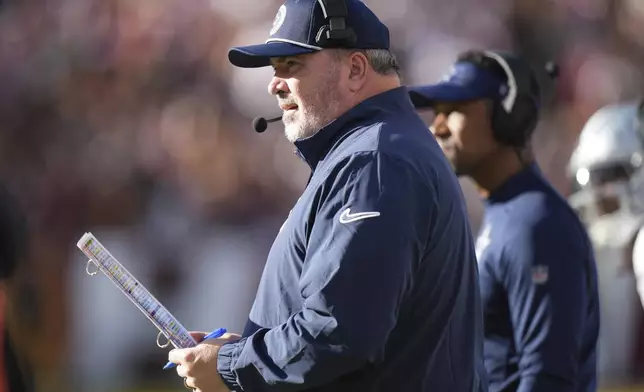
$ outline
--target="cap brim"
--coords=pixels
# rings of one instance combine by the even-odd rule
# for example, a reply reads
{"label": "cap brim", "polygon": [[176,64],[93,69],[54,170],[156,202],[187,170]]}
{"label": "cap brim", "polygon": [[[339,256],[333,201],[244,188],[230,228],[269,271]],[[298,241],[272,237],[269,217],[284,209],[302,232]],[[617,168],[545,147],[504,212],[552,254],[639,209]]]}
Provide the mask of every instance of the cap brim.
{"label": "cap brim", "polygon": [[408,87],[409,97],[416,108],[421,108],[433,106],[437,102],[457,102],[474,100],[486,97],[486,94],[464,86],[445,83],[440,84]]}
{"label": "cap brim", "polygon": [[245,68],[256,68],[270,66],[270,58],[293,56],[316,52],[317,50],[290,43],[282,42],[270,42],[268,43],[250,46],[236,47],[229,50],[228,56],[230,63],[238,67]]}

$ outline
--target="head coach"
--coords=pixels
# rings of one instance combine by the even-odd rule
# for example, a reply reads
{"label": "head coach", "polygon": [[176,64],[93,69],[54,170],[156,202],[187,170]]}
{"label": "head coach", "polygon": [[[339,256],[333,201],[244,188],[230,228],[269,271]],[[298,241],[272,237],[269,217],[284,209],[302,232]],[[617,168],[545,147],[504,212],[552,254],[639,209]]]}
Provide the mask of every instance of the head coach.
{"label": "head coach", "polygon": [[478,186],[485,202],[483,222],[476,244],[479,266],[485,326],[485,361],[490,381],[490,391],[551,392],[588,392],[596,390],[596,347],[599,324],[599,311],[597,277],[592,246],[581,222],[566,201],[542,175],[531,151],[531,137],[539,119],[541,95],[535,72],[524,59],[509,53],[486,51],[470,51],[460,55],[449,74],[438,84],[411,88],[410,94],[416,106],[433,108],[435,115],[431,129],[459,176],[469,176]]}
{"label": "head coach", "polygon": [[464,392],[488,390],[482,358],[482,318],[474,244],[459,183],[439,147],[416,112],[405,87],[401,86],[396,59],[390,52],[389,30],[364,3],[356,0],[290,0],[280,7],[267,43],[231,49],[229,59],[236,67],[274,67],[274,76],[267,86],[270,94],[276,97],[283,114],[286,137],[295,144],[298,155],[312,168],[308,184],[283,225],[271,248],[245,332],[238,341],[201,343],[197,348],[172,351],[170,357],[188,387],[203,391],[405,391]]}

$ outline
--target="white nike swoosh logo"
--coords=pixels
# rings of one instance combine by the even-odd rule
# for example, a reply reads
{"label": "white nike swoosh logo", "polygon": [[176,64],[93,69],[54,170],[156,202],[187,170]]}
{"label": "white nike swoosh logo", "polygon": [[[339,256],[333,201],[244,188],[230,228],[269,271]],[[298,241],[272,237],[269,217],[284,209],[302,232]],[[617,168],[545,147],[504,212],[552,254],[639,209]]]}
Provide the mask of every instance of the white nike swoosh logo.
{"label": "white nike swoosh logo", "polygon": [[353,222],[364,219],[376,217],[380,216],[380,212],[366,212],[350,213],[350,208],[345,209],[339,217],[339,222],[344,224]]}

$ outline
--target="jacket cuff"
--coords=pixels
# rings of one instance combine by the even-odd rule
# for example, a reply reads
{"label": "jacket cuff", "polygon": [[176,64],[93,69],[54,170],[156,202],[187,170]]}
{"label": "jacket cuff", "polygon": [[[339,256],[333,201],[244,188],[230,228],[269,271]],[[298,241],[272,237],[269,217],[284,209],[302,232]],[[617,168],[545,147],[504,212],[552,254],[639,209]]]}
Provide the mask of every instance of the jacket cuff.
{"label": "jacket cuff", "polygon": [[246,339],[243,339],[236,342],[222,345],[218,353],[217,366],[217,370],[220,376],[230,391],[243,391],[238,381],[236,374],[233,369],[242,350]]}

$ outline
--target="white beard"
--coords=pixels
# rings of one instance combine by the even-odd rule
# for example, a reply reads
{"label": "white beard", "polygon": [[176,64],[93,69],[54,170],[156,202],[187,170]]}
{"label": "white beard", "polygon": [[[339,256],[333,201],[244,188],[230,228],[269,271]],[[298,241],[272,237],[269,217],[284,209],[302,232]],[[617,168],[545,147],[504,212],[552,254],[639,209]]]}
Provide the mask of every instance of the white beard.
{"label": "white beard", "polygon": [[309,115],[304,111],[298,109],[297,111],[285,113],[283,120],[285,124],[285,136],[290,142],[294,142],[298,140],[308,138],[316,133],[325,125],[330,121],[323,120],[326,113],[321,113],[317,115]]}
{"label": "white beard", "polygon": [[310,96],[303,96],[304,100],[299,100],[299,104],[304,104],[304,106],[299,105],[297,110],[289,111],[285,112],[282,119],[285,126],[285,137],[291,142],[307,138],[313,135],[336,118],[340,104],[338,97],[338,89],[337,70],[332,70],[323,84],[321,88],[316,89]]}
{"label": "white beard", "polygon": [[298,110],[286,112],[283,116],[283,121],[285,125],[284,133],[287,140],[292,143],[300,139],[306,138],[318,131],[310,131],[312,124],[308,124],[307,117],[299,107]]}

